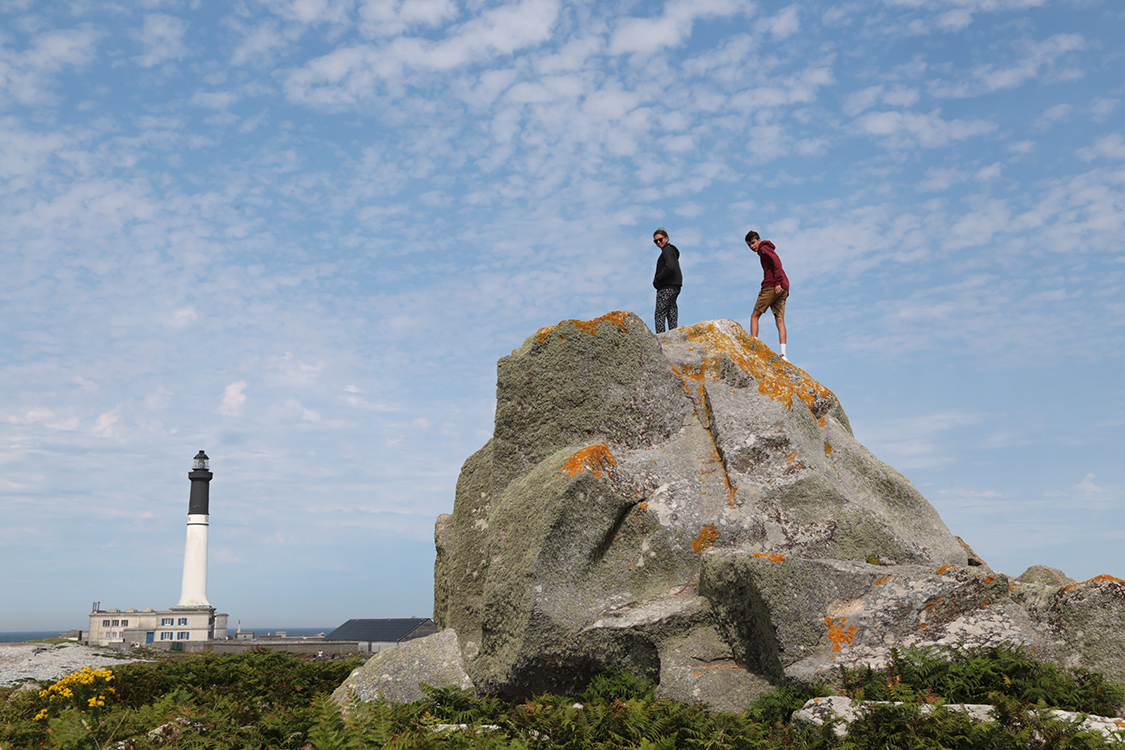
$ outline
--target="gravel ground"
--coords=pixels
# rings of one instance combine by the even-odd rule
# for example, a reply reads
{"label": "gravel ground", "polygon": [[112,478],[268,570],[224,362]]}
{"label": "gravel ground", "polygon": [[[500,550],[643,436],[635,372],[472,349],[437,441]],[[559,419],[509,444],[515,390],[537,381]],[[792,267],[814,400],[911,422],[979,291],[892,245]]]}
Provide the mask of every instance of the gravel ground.
{"label": "gravel ground", "polygon": [[8,687],[33,680],[55,681],[64,676],[86,667],[110,667],[140,660],[127,657],[123,652],[111,648],[93,647],[72,643],[54,645],[43,643],[0,643],[0,687]]}

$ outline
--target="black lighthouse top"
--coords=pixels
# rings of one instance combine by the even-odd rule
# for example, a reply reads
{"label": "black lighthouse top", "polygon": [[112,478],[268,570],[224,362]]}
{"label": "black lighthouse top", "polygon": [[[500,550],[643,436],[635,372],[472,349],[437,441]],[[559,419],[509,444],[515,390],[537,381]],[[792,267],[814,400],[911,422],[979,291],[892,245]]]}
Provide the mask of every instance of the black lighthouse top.
{"label": "black lighthouse top", "polygon": [[209,469],[209,458],[202,449],[193,459],[192,471],[188,473],[191,484],[188,515],[209,515],[209,483],[213,476]]}

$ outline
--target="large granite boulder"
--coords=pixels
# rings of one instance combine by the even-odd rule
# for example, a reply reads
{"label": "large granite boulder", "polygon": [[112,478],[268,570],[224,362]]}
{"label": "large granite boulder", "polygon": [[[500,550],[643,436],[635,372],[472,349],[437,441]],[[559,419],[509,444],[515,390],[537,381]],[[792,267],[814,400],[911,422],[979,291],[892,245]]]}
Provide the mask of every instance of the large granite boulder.
{"label": "large granite boulder", "polygon": [[453,512],[436,521],[435,621],[455,636],[467,677],[479,690],[516,698],[544,691],[575,692],[597,671],[611,665],[659,681],[660,695],[735,711],[783,680],[826,680],[841,665],[885,665],[894,646],[1023,644],[1042,657],[1097,669],[1125,680],[1125,652],[1120,635],[1124,583],[1108,577],[1078,585],[1055,569],[1037,566],[1016,580],[994,571],[946,527],[935,510],[908,481],[857,442],[836,395],[729,320],[708,321],[654,336],[635,314],[616,312],[591,321],[571,320],[540,330],[499,363],[494,436],[462,467]]}
{"label": "large granite boulder", "polygon": [[836,396],[801,370],[785,362],[732,321],[712,321],[656,336],[632,313],[613,313],[592,321],[567,321],[539,331],[499,364],[494,438],[465,463],[452,516],[442,516],[436,528],[435,621],[457,631],[473,683],[484,689],[517,695],[548,689],[565,690],[608,662],[661,681],[662,689],[698,699],[704,682],[722,686],[705,693],[750,697],[765,684],[763,675],[750,671],[718,629],[716,612],[694,589],[710,549],[861,561],[871,558],[905,564],[966,565],[967,553],[918,491],[856,441]]}

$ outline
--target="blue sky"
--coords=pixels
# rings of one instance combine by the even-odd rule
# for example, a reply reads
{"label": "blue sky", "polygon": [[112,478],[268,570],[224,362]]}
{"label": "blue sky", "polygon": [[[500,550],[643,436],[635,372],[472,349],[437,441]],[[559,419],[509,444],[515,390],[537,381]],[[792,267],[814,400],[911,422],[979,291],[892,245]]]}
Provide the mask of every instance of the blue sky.
{"label": "blue sky", "polygon": [[[334,626],[351,617],[429,616],[432,606],[433,519],[451,508],[459,465],[491,435],[496,361],[541,326],[624,308],[652,318],[653,228],[666,226],[683,257],[680,323],[730,317],[746,325],[762,270],[741,239],[750,228],[775,242],[793,286],[787,312],[790,359],[839,394],[859,439],[921,488],[951,528],[997,569],[1016,576],[1032,563],[1055,565],[1076,578],[1125,573],[1125,391],[1122,386],[1125,304],[1125,6],[1115,0],[867,0],[829,4],[709,0],[598,3],[543,0],[242,0],[232,3],[2,0],[0,13],[0,397],[0,630],[80,627],[93,600],[107,607],[166,607],[178,601],[191,459],[201,447],[212,457],[210,602],[246,625]],[[762,338],[777,343],[768,314]]]}

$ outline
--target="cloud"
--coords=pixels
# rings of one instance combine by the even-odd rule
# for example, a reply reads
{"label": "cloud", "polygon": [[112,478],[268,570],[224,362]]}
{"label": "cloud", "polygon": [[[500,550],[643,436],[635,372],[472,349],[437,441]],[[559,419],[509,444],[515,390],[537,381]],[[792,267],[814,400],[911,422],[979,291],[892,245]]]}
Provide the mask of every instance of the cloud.
{"label": "cloud", "polygon": [[348,13],[352,5],[351,0],[265,0],[265,4],[271,11],[285,19],[307,25],[328,24],[342,24],[348,21]]}
{"label": "cloud", "polygon": [[193,105],[200,107],[219,110],[225,110],[238,101],[240,97],[237,93],[229,91],[215,92],[204,92],[200,91],[195,93],[190,100]]}
{"label": "cloud", "polygon": [[1090,106],[1091,116],[1094,121],[1101,123],[1110,120],[1113,114],[1121,103],[1121,99],[1103,97],[1098,99]]}
{"label": "cloud", "polygon": [[98,385],[94,382],[85,379],[80,376],[73,376],[72,381],[80,387],[83,391],[96,394],[99,389]]}
{"label": "cloud", "polygon": [[[610,55],[633,54],[651,55],[663,49],[677,47],[690,37],[695,21],[710,18],[731,16],[752,11],[752,6],[739,0],[670,0],[665,4],[662,16],[645,18],[626,18],[618,21],[608,44]],[[793,5],[779,13],[777,24],[778,31],[783,32],[796,22],[797,10]]]}
{"label": "cloud", "polygon": [[1080,34],[1056,34],[1041,42],[1023,42],[1021,59],[1009,65],[986,64],[977,66],[968,74],[967,79],[956,83],[936,82],[930,87],[935,96],[959,98],[979,96],[1001,90],[1015,88],[1040,77],[1065,55],[1084,49],[1087,45],[1085,40]]}
{"label": "cloud", "polygon": [[759,33],[767,33],[779,41],[788,38],[799,32],[800,27],[800,7],[796,5],[789,5],[772,17],[760,20],[757,25]]}
{"label": "cloud", "polygon": [[1101,494],[1107,491],[1096,485],[1093,480],[1097,477],[1094,473],[1089,473],[1076,485],[1076,489],[1083,494]]}
{"label": "cloud", "polygon": [[1078,157],[1085,161],[1104,160],[1108,159],[1115,160],[1125,159],[1125,137],[1120,133],[1112,133],[1098,139],[1093,145],[1078,150]]}
{"label": "cloud", "polygon": [[948,145],[953,142],[993,132],[998,128],[995,123],[977,119],[957,119],[949,121],[941,119],[940,110],[936,109],[926,114],[892,111],[875,112],[864,115],[856,120],[857,127],[865,134],[882,139],[892,148],[934,148]]}
{"label": "cloud", "polygon": [[246,395],[243,392],[247,385],[246,380],[241,380],[230,384],[225,388],[221,403],[219,407],[219,413],[225,416],[239,416],[247,399]]}
{"label": "cloud", "polygon": [[943,433],[960,433],[979,424],[983,419],[983,415],[958,412],[941,412],[885,421],[860,439],[874,451],[894,466],[906,469],[928,468],[952,463],[957,457],[951,449],[949,438],[943,437]]}
{"label": "cloud", "polygon": [[94,435],[102,437],[112,437],[118,435],[118,429],[116,425],[120,418],[121,412],[121,406],[119,405],[112,410],[100,414],[92,431]]}
{"label": "cloud", "polygon": [[1042,130],[1047,129],[1056,123],[1069,117],[1073,109],[1072,105],[1068,103],[1063,103],[1053,106],[1044,111],[1042,115],[1035,121],[1035,128]]}
{"label": "cloud", "polygon": [[394,36],[399,35],[416,26],[436,27],[457,17],[458,11],[456,3],[451,0],[363,0],[359,7],[360,30],[365,36],[372,37]]}
{"label": "cloud", "polygon": [[35,36],[24,50],[20,51],[9,48],[0,36],[0,93],[22,104],[39,104],[49,100],[56,85],[54,76],[67,68],[78,68],[86,66],[95,59],[96,45],[103,35],[100,31],[90,27],[46,31]]}
{"label": "cloud", "polygon": [[193,306],[186,306],[185,307],[174,310],[169,321],[172,326],[176,328],[181,328],[189,326],[198,320],[198,315]]}
{"label": "cloud", "polygon": [[291,352],[287,352],[283,357],[273,359],[270,363],[270,367],[281,373],[286,382],[292,384],[307,384],[313,381],[317,375],[324,371],[327,365],[323,361],[311,364],[298,360]]}
{"label": "cloud", "polygon": [[559,0],[522,0],[515,3],[487,10],[479,16],[451,29],[445,38],[438,41],[417,37],[398,37],[382,45],[357,44],[340,48],[313,60],[288,75],[284,88],[290,100],[300,103],[339,106],[353,104],[377,93],[381,82],[397,80],[407,71],[442,72],[516,52],[548,40],[559,13]]}
{"label": "cloud", "polygon": [[979,182],[991,182],[1001,177],[1004,166],[1000,161],[993,164],[982,168],[973,175],[973,179]]}
{"label": "cloud", "polygon": [[168,61],[182,59],[188,52],[183,40],[188,28],[187,22],[182,19],[164,14],[150,14],[145,17],[142,29],[133,33],[135,38],[139,40],[144,48],[144,53],[134,58],[142,67],[152,67]]}
{"label": "cloud", "polygon": [[955,185],[962,183],[967,180],[967,175],[964,170],[948,168],[931,167],[926,170],[925,179],[915,187],[920,192],[937,192],[946,190]]}
{"label": "cloud", "polygon": [[251,64],[264,64],[271,60],[275,53],[289,46],[300,35],[295,30],[280,30],[278,24],[272,20],[266,20],[249,27],[237,29],[242,33],[242,38],[231,54],[231,63],[236,66]]}

